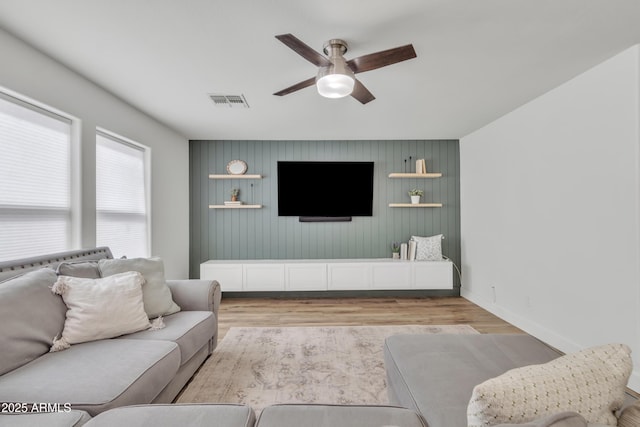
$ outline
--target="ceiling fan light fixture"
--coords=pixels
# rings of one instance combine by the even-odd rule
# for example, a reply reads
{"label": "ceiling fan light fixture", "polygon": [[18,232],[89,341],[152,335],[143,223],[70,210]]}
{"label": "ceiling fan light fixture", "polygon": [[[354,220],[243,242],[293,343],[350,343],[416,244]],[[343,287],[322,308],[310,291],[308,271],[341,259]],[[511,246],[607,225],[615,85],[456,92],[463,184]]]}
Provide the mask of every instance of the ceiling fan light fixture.
{"label": "ceiling fan light fixture", "polygon": [[334,66],[321,68],[316,79],[316,86],[319,94],[324,97],[331,98],[340,98],[348,96],[354,91],[355,80],[352,74],[335,72]]}

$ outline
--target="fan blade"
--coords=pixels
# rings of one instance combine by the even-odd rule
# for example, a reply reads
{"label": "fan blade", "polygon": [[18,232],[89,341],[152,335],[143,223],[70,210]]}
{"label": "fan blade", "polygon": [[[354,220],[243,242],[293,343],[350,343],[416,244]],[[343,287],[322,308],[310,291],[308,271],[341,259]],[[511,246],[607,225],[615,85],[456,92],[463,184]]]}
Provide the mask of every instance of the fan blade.
{"label": "fan blade", "polygon": [[353,97],[363,104],[365,104],[375,99],[375,96],[356,78],[354,89],[351,95]]}
{"label": "fan blade", "polygon": [[417,56],[413,47],[411,44],[361,56],[347,61],[348,65],[354,73],[358,73],[365,72],[410,59],[414,58]]}
{"label": "fan blade", "polygon": [[299,90],[315,84],[315,77],[306,80],[298,83],[280,91],[273,94],[273,95],[280,96],[286,95]]}
{"label": "fan blade", "polygon": [[300,55],[318,67],[322,67],[331,65],[331,62],[324,56],[317,52],[300,40],[291,34],[276,35],[275,37],[279,40]]}

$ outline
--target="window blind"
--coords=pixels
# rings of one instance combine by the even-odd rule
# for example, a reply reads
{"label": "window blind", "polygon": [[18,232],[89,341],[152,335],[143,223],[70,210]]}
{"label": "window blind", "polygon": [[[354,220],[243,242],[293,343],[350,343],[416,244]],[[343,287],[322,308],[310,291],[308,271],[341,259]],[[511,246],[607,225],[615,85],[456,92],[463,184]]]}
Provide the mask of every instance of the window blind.
{"label": "window blind", "polygon": [[149,257],[149,218],[147,206],[148,194],[146,175],[146,149],[102,132],[98,132],[96,136],[96,241],[98,246],[109,246],[115,256],[140,257]]}
{"label": "window blind", "polygon": [[72,124],[71,120],[4,94],[0,94],[0,260],[5,260],[63,251],[71,248],[71,134]]}

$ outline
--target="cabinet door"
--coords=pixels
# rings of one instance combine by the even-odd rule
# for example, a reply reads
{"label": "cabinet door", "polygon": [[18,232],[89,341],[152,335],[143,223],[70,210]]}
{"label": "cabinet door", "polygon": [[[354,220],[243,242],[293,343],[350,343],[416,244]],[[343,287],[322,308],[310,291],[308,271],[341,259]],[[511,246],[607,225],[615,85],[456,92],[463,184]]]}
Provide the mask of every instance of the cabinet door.
{"label": "cabinet door", "polygon": [[374,289],[411,289],[411,264],[407,261],[386,262],[372,265],[372,283]]}
{"label": "cabinet door", "polygon": [[285,282],[286,290],[299,291],[306,291],[327,290],[327,267],[325,263],[297,263],[293,264],[285,264]]}
{"label": "cabinet door", "polygon": [[220,283],[221,289],[223,291],[243,291],[243,271],[242,264],[205,264],[201,264],[201,273],[200,275],[201,279],[216,280]]}
{"label": "cabinet door", "polygon": [[370,289],[371,285],[371,265],[364,263],[330,263],[328,266],[328,290],[353,290]]}
{"label": "cabinet door", "polygon": [[429,261],[416,261],[412,263],[413,279],[413,289],[453,289],[453,270],[451,262]]}
{"label": "cabinet door", "polygon": [[285,289],[284,264],[244,264],[244,291],[284,291]]}

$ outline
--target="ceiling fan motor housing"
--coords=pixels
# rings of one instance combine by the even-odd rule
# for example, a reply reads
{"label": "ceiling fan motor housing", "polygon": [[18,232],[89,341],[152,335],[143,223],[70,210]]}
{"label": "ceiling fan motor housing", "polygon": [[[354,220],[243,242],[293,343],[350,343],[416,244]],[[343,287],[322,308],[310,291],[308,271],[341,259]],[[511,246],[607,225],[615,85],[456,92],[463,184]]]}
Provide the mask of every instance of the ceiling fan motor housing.
{"label": "ceiling fan motor housing", "polygon": [[323,48],[323,52],[330,57],[337,55],[343,55],[347,52],[348,48],[347,42],[341,39],[332,39],[324,43]]}

